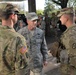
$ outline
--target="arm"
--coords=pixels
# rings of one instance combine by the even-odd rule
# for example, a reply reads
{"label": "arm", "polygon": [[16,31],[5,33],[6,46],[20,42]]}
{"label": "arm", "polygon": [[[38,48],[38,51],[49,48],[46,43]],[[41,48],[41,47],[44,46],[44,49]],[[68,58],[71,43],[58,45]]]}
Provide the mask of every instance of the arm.
{"label": "arm", "polygon": [[[15,67],[16,75],[19,75],[17,74],[22,75],[20,73],[22,72],[19,72],[23,70],[22,69],[26,69],[28,66],[28,62],[27,51],[27,47],[25,39],[23,37],[19,38],[21,37],[17,37],[17,42],[16,47],[17,51],[16,49],[15,62]],[[26,71],[27,70],[25,70],[25,71]]]}
{"label": "arm", "polygon": [[43,34],[42,41],[41,48],[41,52],[43,56],[43,61],[45,66],[47,64],[48,52],[47,54],[48,50],[46,42],[44,35]]}

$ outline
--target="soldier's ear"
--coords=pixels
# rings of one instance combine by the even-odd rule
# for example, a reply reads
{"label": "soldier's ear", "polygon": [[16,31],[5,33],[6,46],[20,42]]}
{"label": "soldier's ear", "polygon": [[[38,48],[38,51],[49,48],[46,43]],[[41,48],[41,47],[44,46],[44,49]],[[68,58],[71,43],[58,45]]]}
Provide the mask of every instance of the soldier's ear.
{"label": "soldier's ear", "polygon": [[13,13],[12,15],[11,13],[10,18],[13,19],[15,15]]}
{"label": "soldier's ear", "polygon": [[69,17],[69,16],[65,14],[64,17],[65,15],[66,23],[68,21]]}
{"label": "soldier's ear", "polygon": [[12,18],[12,14],[8,17]]}
{"label": "soldier's ear", "polygon": [[67,17],[66,19],[68,22],[69,18],[69,17]]}

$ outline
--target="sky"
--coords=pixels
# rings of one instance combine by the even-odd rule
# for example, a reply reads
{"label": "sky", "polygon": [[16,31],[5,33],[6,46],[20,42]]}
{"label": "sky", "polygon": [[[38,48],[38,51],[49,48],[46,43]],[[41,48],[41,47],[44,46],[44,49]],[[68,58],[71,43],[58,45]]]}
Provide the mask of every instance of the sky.
{"label": "sky", "polygon": [[[39,9],[44,10],[44,8],[45,0],[36,0],[36,9],[38,10]],[[14,2],[11,3],[16,3],[17,5],[17,3],[26,11],[28,11],[28,0],[24,1],[17,2],[16,1]],[[0,2],[0,3],[5,2],[7,1],[4,1]],[[10,0],[9,2],[11,2]]]}
{"label": "sky", "polygon": [[[45,0],[36,0],[36,9],[38,10],[39,9],[44,10],[44,8]],[[28,11],[28,1],[27,0],[24,2],[23,3],[25,7],[24,9],[27,11]]]}
{"label": "sky", "polygon": [[37,9],[42,9],[43,10],[44,9],[45,1],[46,0],[36,0],[36,5]]}

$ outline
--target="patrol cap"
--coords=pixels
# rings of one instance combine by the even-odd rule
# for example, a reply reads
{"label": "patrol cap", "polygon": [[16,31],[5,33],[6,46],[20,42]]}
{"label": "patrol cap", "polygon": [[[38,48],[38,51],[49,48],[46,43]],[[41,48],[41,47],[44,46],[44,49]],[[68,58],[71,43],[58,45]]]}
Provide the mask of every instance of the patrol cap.
{"label": "patrol cap", "polygon": [[15,13],[15,14],[19,13],[19,12],[18,8],[14,5],[10,4],[6,4],[6,6],[5,7],[0,9],[0,19],[4,18],[8,15]]}
{"label": "patrol cap", "polygon": [[73,13],[73,7],[69,7],[71,8],[66,8],[62,9],[58,15],[57,16],[59,17],[63,15],[64,14],[68,14]]}
{"label": "patrol cap", "polygon": [[31,12],[27,14],[26,13],[26,18],[29,20],[33,20],[31,21],[36,20],[38,19],[38,18],[37,14],[35,12]]}

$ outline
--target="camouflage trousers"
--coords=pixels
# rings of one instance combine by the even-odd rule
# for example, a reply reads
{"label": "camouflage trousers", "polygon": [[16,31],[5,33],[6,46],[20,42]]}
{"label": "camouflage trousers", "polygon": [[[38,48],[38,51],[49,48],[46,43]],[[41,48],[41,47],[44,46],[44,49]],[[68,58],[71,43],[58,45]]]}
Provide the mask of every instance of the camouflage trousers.
{"label": "camouflage trousers", "polygon": [[76,68],[75,67],[68,64],[61,64],[60,70],[61,74],[62,75],[76,75]]}

